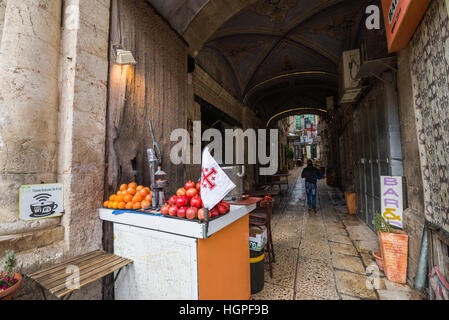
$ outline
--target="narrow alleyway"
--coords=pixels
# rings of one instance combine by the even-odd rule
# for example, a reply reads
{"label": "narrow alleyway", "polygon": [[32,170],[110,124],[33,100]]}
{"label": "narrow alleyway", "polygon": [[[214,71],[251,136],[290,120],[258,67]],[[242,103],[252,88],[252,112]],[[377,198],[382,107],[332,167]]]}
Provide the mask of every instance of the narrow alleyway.
{"label": "narrow alleyway", "polygon": [[254,295],[252,299],[287,300],[356,300],[362,299],[379,300],[402,300],[419,299],[418,294],[407,286],[395,284],[388,281],[382,272],[379,273],[378,282],[374,285],[377,290],[367,288],[367,280],[376,278],[372,272],[367,273],[367,268],[375,263],[371,256],[371,251],[378,249],[378,242],[377,235],[355,216],[349,215],[341,195],[338,190],[326,186],[324,180],[319,183],[318,214],[308,213],[306,209],[304,183],[300,176],[301,169],[296,169],[290,182],[291,192],[283,196],[274,211],[272,223],[273,231],[273,237],[276,259],[273,269],[273,278],[269,277],[268,266],[266,264],[265,283],[264,290]]}

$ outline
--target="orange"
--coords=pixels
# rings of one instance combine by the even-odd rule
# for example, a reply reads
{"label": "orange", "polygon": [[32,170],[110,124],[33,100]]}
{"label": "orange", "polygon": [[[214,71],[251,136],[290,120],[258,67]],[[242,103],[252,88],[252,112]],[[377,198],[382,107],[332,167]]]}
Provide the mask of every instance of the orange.
{"label": "orange", "polygon": [[151,193],[151,191],[149,187],[146,187],[143,189],[147,190],[148,193]]}
{"label": "orange", "polygon": [[131,201],[135,202],[133,203],[140,202],[144,199],[143,198],[140,194],[141,193],[137,193],[133,198],[133,200]]}
{"label": "orange", "polygon": [[109,201],[115,201],[116,197],[116,195],[112,195],[109,197]]}
{"label": "orange", "polygon": [[109,205],[109,201],[105,201],[104,203],[104,207],[107,208]]}
{"label": "orange", "polygon": [[116,200],[119,202],[123,202],[124,200],[125,195],[123,195],[122,193],[116,197]]}
{"label": "orange", "polygon": [[134,182],[128,184],[128,188],[132,188],[136,189],[137,188],[137,184]]}
{"label": "orange", "polygon": [[127,193],[133,195],[135,195],[137,192],[135,188],[130,188],[132,187],[128,188]]}
{"label": "orange", "polygon": [[124,198],[124,200],[127,204],[128,203],[132,202],[133,198],[133,196],[129,194],[126,194]]}
{"label": "orange", "polygon": [[139,193],[140,190],[144,189],[144,186],[140,185],[139,186],[138,185],[136,189]]}
{"label": "orange", "polygon": [[113,201],[109,201],[108,208],[111,209],[113,208]]}
{"label": "orange", "polygon": [[142,209],[143,208],[151,207],[149,206],[151,205],[149,201],[145,200],[141,202]]}
{"label": "orange", "polygon": [[133,203],[132,202],[128,202],[125,207],[127,209],[133,209]]}
{"label": "orange", "polygon": [[141,189],[141,190],[137,192],[144,198],[149,194],[147,190],[145,189]]}
{"label": "orange", "polygon": [[123,202],[119,202],[118,207],[118,209],[125,209],[126,205],[126,203],[122,201]]}
{"label": "orange", "polygon": [[112,207],[114,208],[112,209],[117,209],[118,208],[118,204],[120,204],[116,201],[114,201]]}
{"label": "orange", "polygon": [[151,202],[152,202],[152,195],[151,194],[147,194],[149,195],[145,196],[144,200]]}
{"label": "orange", "polygon": [[127,184],[123,184],[120,186],[120,190],[122,191],[126,191],[128,189],[128,185]]}
{"label": "orange", "polygon": [[135,202],[133,205],[133,209],[141,209],[141,202]]}

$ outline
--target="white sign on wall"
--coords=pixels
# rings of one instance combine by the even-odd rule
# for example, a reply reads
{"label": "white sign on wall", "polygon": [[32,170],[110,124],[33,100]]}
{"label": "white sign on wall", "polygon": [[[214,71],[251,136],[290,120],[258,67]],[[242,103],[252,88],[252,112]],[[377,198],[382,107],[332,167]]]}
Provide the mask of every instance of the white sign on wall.
{"label": "white sign on wall", "polygon": [[393,227],[403,228],[403,193],[402,176],[381,176],[381,201],[382,215]]}
{"label": "white sign on wall", "polygon": [[38,185],[24,185],[20,187],[19,198],[19,215],[21,219],[27,221],[60,216],[64,213],[63,198],[63,184],[40,184]]}

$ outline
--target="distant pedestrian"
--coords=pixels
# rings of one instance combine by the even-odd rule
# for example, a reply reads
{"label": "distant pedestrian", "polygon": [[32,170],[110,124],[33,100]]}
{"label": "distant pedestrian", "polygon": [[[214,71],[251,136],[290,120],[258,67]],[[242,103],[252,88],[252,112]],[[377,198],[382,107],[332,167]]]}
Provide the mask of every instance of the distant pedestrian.
{"label": "distant pedestrian", "polygon": [[317,213],[316,208],[317,185],[317,181],[323,178],[323,174],[318,168],[314,167],[312,160],[307,160],[307,166],[302,172],[302,178],[305,179],[305,183],[307,196],[308,211],[312,210],[315,214]]}

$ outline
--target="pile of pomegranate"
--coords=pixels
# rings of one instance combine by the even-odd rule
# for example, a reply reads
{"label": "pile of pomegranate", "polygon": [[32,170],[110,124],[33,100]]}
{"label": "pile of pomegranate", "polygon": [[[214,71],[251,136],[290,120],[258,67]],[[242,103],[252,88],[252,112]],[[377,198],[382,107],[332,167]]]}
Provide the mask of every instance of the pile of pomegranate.
{"label": "pile of pomegranate", "polygon": [[[181,218],[191,220],[205,220],[204,206],[201,197],[201,185],[199,181],[196,185],[193,181],[188,181],[184,187],[178,189],[175,196],[170,197],[167,204],[164,205],[161,209],[161,214],[163,215]],[[224,215],[230,211],[230,204],[222,199],[212,210],[208,211],[208,217],[211,219],[219,217],[220,215]]]}

